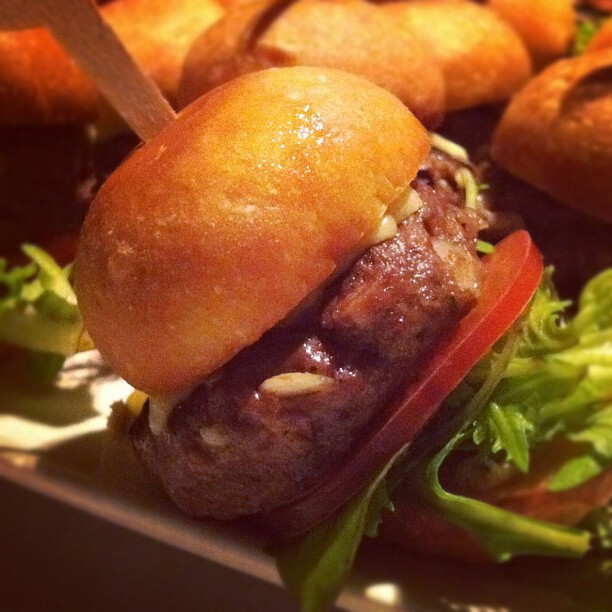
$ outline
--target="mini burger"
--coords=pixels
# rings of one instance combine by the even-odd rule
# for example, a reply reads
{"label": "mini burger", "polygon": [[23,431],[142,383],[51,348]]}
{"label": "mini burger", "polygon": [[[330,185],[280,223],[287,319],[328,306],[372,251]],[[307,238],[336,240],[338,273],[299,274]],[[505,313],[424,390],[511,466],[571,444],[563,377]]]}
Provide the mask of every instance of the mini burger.
{"label": "mini burger", "polygon": [[438,64],[443,73],[446,87],[446,111],[457,111],[481,105],[491,104],[508,100],[531,77],[532,63],[525,43],[514,28],[489,7],[462,1],[458,2],[422,0],[386,2],[381,5],[384,11],[391,16],[398,26],[415,36],[427,51],[431,61]]}
{"label": "mini burger", "polygon": [[[581,556],[592,546],[588,530],[569,527],[606,505],[612,493],[607,459],[589,437],[598,420],[610,418],[605,402],[610,386],[593,387],[587,402],[578,391],[570,406],[561,402],[591,376],[579,341],[588,331],[591,348],[609,332],[610,274],[594,280],[583,296],[578,322],[559,324],[564,305],[558,302],[535,247],[525,232],[513,234],[494,247],[477,240],[486,223],[477,178],[463,149],[427,132],[397,97],[358,76],[324,68],[294,67],[257,71],[228,82],[189,105],[172,125],[134,152],[101,188],[86,218],[76,263],[76,290],[85,325],[103,356],[122,377],[151,396],[129,431],[137,454],[182,510],[195,517],[245,520],[287,547],[278,555],[281,574],[309,609],[332,604],[363,534],[373,534],[394,490],[398,492],[396,522],[418,515],[423,525],[442,521],[475,540],[483,555],[503,560],[517,554]],[[493,488],[525,476],[550,451],[553,440],[565,449],[549,462],[550,495],[529,518],[492,494]],[[596,482],[597,494],[577,489],[584,510],[561,516],[554,492]],[[597,462],[590,477],[572,469],[572,462]]]}
{"label": "mini burger", "polygon": [[512,101],[505,112],[493,137],[492,156],[501,166],[570,207],[591,215],[607,223],[612,223],[612,191],[610,187],[610,171],[612,167],[612,86],[610,82],[612,71],[612,49],[602,49],[554,63],[530,82]]}
{"label": "mini burger", "polygon": [[398,25],[397,20],[378,7],[359,0],[301,0],[294,2],[271,0],[259,0],[232,9],[217,23],[199,37],[192,46],[186,58],[179,89],[179,107],[184,106],[215,87],[237,76],[266,68],[302,65],[340,69],[364,77],[396,95],[426,125],[431,127],[440,122],[445,110],[445,91],[443,74],[425,46],[410,32]]}
{"label": "mini burger", "polygon": [[609,77],[612,70],[612,50],[602,48],[553,63],[533,79],[513,98],[493,131],[490,153],[494,163],[487,163],[484,181],[491,186],[490,193],[497,209],[516,212],[523,217],[532,236],[544,254],[547,262],[557,268],[557,286],[564,297],[575,297],[589,278],[612,265],[612,193],[609,180],[612,167],[612,90]]}

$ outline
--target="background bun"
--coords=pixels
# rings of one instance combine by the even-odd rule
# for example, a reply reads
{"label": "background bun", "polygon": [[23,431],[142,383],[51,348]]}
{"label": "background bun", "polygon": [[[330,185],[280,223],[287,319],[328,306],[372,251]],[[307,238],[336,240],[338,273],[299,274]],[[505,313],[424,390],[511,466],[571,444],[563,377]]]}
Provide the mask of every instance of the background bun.
{"label": "background bun", "polygon": [[451,111],[506,100],[525,83],[531,73],[531,62],[524,44],[516,32],[490,9],[467,2],[443,2],[411,1],[386,3],[382,8],[393,16],[396,23],[415,35],[424,46],[431,61],[438,63],[444,75],[446,86],[446,110]]}
{"label": "background bun", "polygon": [[535,66],[541,67],[566,54],[575,36],[576,30],[576,13],[573,0],[489,0],[488,6],[507,22],[519,33],[531,55]]}
{"label": "background bun", "polygon": [[70,124],[85,122],[95,117],[97,95],[92,84],[50,34],[41,28],[15,32],[0,32],[0,125],[46,124]]}
{"label": "background bun", "polygon": [[[99,97],[94,86],[59,43],[45,29],[38,28],[16,32],[0,32],[0,125],[67,124],[82,123],[96,118]],[[152,77],[167,98],[174,104],[181,69],[186,53],[196,37],[222,15],[223,10],[215,0],[117,0],[101,8],[104,17],[146,73]],[[103,113],[108,114],[108,108],[103,104]]]}
{"label": "background bun", "polygon": [[607,19],[588,44],[586,48],[586,52],[589,52],[612,47],[612,19]]}
{"label": "background bun", "polygon": [[191,50],[186,61],[180,89],[180,104],[185,105],[220,84],[238,75],[267,67],[302,65],[336,68],[362,76],[392,92],[410,108],[421,121],[430,126],[440,123],[444,110],[444,80],[441,72],[415,37],[396,25],[395,21],[380,8],[357,0],[339,0],[335,2],[316,0],[302,0],[282,10],[278,3],[264,0],[234,9],[219,23],[200,37]]}
{"label": "background bun", "polygon": [[494,135],[492,143],[492,157],[500,166],[570,207],[592,215],[612,224],[612,191],[610,184],[612,169],[612,49],[589,53],[555,63],[530,82],[513,100],[506,111]]}
{"label": "background bun", "polygon": [[179,80],[182,66],[188,51],[196,38],[220,18],[224,12],[217,0],[126,0],[116,0],[103,9],[104,17],[118,34],[136,60],[156,83],[171,103],[175,106]]}
{"label": "background bun", "polygon": [[85,223],[76,265],[76,287],[85,324],[97,347],[116,371],[135,386],[148,392],[171,392],[194,383],[252,343],[285,316],[363,246],[364,237],[376,227],[387,207],[407,188],[429,148],[428,133],[395,96],[363,79],[335,70],[300,67],[257,72],[229,82],[189,106],[174,124],[136,151],[107,181],[94,201]]}

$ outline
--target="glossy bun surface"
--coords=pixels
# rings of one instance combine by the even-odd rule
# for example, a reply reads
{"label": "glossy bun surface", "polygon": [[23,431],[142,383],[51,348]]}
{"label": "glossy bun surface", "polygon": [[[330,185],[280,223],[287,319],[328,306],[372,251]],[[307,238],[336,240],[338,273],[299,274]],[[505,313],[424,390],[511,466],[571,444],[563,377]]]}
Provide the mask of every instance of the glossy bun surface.
{"label": "glossy bun surface", "polygon": [[339,71],[300,67],[262,71],[233,80],[190,105],[174,124],[134,152],[101,188],[86,219],[76,265],[77,292],[86,327],[109,364],[133,385],[148,392],[169,392],[189,386],[217,368],[285,317],[363,246],[364,238],[376,227],[388,206],[407,188],[429,148],[428,133],[396,97],[365,80]]}

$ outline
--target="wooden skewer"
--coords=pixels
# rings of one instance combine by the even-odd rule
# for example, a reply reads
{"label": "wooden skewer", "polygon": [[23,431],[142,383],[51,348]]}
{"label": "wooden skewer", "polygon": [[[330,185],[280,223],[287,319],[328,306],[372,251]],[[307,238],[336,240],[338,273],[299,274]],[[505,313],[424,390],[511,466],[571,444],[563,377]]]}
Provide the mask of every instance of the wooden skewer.
{"label": "wooden skewer", "polygon": [[38,26],[46,27],[68,51],[95,83],[98,88],[124,120],[143,141],[149,140],[172,122],[176,117],[174,112],[155,84],[143,73],[111,28],[104,22],[92,0],[0,0],[0,29],[19,29]]}

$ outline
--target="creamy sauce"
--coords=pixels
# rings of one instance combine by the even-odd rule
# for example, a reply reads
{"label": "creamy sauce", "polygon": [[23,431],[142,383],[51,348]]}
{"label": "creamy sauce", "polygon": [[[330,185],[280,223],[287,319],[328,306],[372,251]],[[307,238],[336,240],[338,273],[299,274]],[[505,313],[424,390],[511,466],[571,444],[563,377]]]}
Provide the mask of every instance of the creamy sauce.
{"label": "creamy sauce", "polygon": [[159,395],[154,395],[149,398],[149,427],[153,435],[159,435],[165,431],[168,419],[175,405],[191,393],[192,387],[190,388],[173,394]]}

